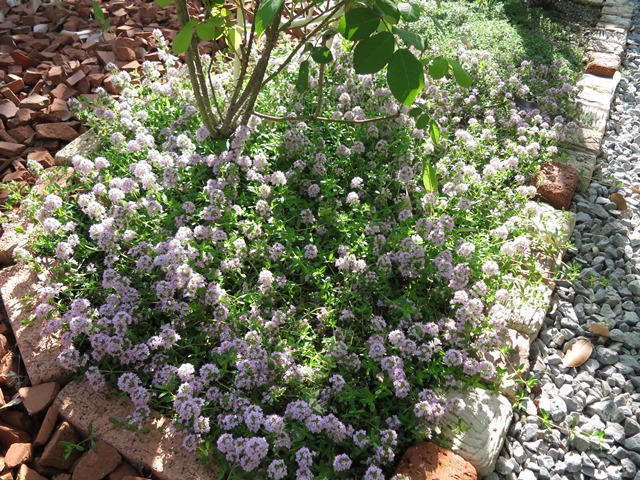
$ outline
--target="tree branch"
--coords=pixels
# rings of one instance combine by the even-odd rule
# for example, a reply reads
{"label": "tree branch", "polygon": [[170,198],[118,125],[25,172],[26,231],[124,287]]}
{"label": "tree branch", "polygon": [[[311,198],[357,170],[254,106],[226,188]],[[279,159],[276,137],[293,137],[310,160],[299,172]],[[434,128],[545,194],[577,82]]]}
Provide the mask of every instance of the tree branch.
{"label": "tree branch", "polygon": [[376,122],[393,120],[399,117],[400,113],[393,114],[393,115],[377,117],[359,120],[336,119],[312,115],[308,115],[285,117],[279,117],[254,111],[252,114],[264,119],[273,121],[282,122],[316,121],[356,125],[372,123]]}

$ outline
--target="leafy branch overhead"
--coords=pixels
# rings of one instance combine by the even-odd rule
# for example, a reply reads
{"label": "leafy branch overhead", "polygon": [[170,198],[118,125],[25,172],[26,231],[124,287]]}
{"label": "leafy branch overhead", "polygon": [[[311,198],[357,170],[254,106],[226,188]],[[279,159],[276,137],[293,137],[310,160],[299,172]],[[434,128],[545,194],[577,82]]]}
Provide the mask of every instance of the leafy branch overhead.
{"label": "leafy branch overhead", "polygon": [[[424,89],[426,73],[437,80],[449,75],[461,86],[469,89],[473,80],[457,60],[442,57],[426,58],[424,54],[428,44],[425,37],[406,28],[402,25],[420,20],[423,14],[419,5],[409,2],[397,2],[393,0],[369,0],[353,4],[348,1],[287,3],[283,0],[262,0],[249,5],[242,3],[232,6],[218,0],[206,1],[204,10],[197,18],[189,14],[185,0],[155,0],[161,7],[175,3],[182,27],[173,40],[172,49],[175,54],[185,53],[196,98],[207,128],[223,136],[227,136],[252,113],[258,93],[298,55],[303,55],[294,87],[300,94],[310,89],[311,61],[320,66],[319,75],[323,76],[323,66],[335,61],[328,42],[339,35],[351,45],[354,69],[358,75],[384,73],[389,89],[397,101],[407,106],[412,106]],[[210,98],[204,74],[198,64],[197,42],[218,40],[224,38],[234,57],[235,66],[234,93],[223,102]],[[302,32],[293,51],[280,66],[271,68],[270,55],[280,36],[296,28]],[[428,128],[434,142],[439,134],[436,123],[422,113],[415,119],[424,128]],[[317,95],[318,107],[312,119],[321,120],[323,83],[320,79]],[[256,60],[250,60],[250,55],[257,52]],[[210,108],[213,99],[217,113]]]}

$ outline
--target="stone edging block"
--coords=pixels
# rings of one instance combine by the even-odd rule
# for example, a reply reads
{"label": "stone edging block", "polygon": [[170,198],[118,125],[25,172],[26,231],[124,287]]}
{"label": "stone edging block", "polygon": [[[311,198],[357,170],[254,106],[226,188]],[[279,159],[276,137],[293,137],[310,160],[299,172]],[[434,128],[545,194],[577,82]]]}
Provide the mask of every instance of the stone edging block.
{"label": "stone edging block", "polygon": [[157,415],[141,434],[114,425],[109,418],[113,418],[122,421],[135,410],[131,401],[124,397],[117,398],[114,391],[102,392],[95,392],[87,381],[72,381],[60,391],[53,404],[63,418],[86,436],[90,424],[92,427],[92,435],[112,446],[133,465],[149,467],[157,480],[174,480],[178,479],[201,480],[212,480],[216,478],[215,472],[208,472],[199,464],[195,455],[185,450],[180,436],[173,435],[168,432],[169,422],[166,418]]}
{"label": "stone edging block", "polygon": [[41,333],[43,321],[34,318],[33,309],[29,304],[28,299],[34,301],[37,297],[37,286],[41,281],[36,273],[25,266],[20,264],[0,270],[0,293],[7,313],[8,319],[14,332],[17,344],[30,379],[33,385],[50,382],[64,383],[70,376],[70,372],[63,369],[58,363],[57,358],[62,349],[59,343],[48,336]]}
{"label": "stone edging block", "polygon": [[499,394],[480,388],[465,391],[451,391],[443,392],[444,396],[450,399],[456,397],[463,398],[466,406],[465,410],[458,416],[451,412],[445,413],[441,427],[441,432],[450,442],[446,446],[472,464],[476,469],[480,479],[493,471],[513,416],[511,404],[506,398]]}

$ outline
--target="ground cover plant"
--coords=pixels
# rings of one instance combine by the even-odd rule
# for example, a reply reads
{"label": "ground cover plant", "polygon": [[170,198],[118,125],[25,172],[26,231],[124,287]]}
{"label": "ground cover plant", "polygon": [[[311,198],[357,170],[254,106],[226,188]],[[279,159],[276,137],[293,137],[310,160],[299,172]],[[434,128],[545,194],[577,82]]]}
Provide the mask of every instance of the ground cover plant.
{"label": "ground cover plant", "polygon": [[[89,110],[77,110],[101,137],[101,148],[94,157],[74,157],[74,183],[64,189],[49,184],[43,203],[31,205],[42,232],[30,251],[18,251],[16,256],[38,268],[40,255],[56,257],[52,280],[41,288],[36,314],[47,321],[44,333],[56,336],[65,348],[60,360],[65,367],[85,375],[96,389],[114,385],[137,406],[131,422],[143,420],[152,408],[173,417],[187,447],[219,467],[220,478],[384,478],[392,473],[396,456],[416,439],[438,437],[438,422],[446,412],[464,409],[463,399],[445,400],[442,390],[478,385],[494,388],[502,373],[484,357],[502,346],[498,334],[506,326],[513,275],[539,280],[532,255],[540,246],[528,236],[536,211],[529,179],[541,162],[556,157],[558,144],[572,124],[564,118],[573,95],[564,64],[538,65],[528,63],[502,70],[489,52],[462,47],[456,54],[475,82],[472,89],[462,88],[450,78],[428,81],[416,105],[440,126],[435,135],[418,126],[409,109],[396,102],[380,75],[355,76],[347,48],[336,41],[330,48],[336,61],[325,68],[326,96],[322,113],[337,123],[273,122],[255,115],[228,140],[212,140],[199,118],[185,68],[163,50],[164,67],[146,62],[140,79],[122,71],[114,74],[123,91],[117,102],[105,96]],[[293,91],[299,68],[294,61],[283,81],[272,84],[257,100],[256,109],[275,109],[280,116],[303,115],[317,108],[313,93]],[[340,121],[392,115],[396,118],[384,123],[351,124]],[[226,66],[218,63],[217,89],[224,96]]]}

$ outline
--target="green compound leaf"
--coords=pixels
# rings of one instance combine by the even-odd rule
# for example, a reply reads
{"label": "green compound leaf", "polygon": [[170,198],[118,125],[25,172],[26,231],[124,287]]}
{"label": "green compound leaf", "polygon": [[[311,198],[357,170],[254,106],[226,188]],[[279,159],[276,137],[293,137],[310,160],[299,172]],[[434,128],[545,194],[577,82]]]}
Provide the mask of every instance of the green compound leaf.
{"label": "green compound leaf", "polygon": [[387,81],[390,89],[395,98],[406,106],[410,106],[418,95],[424,88],[424,72],[422,63],[407,49],[400,49],[393,54],[387,66]]}
{"label": "green compound leaf", "polygon": [[436,57],[431,63],[428,70],[431,77],[435,79],[440,79],[444,77],[448,73],[449,69],[449,62],[443,57]]}
{"label": "green compound leaf", "polygon": [[264,0],[260,5],[256,14],[255,23],[256,36],[259,37],[274,19],[284,3],[284,0]]}
{"label": "green compound leaf", "polygon": [[395,46],[394,38],[392,34],[388,32],[381,32],[358,42],[354,50],[353,59],[355,72],[358,74],[366,74],[375,73],[381,70],[386,66],[394,52]]}
{"label": "green compound leaf", "polygon": [[473,83],[473,79],[463,68],[457,60],[450,60],[449,62],[452,68],[453,72],[455,78],[457,83],[461,86],[465,88],[471,88]]}
{"label": "green compound leaf", "polygon": [[407,22],[414,22],[420,19],[421,13],[421,9],[419,5],[412,3],[406,2],[402,2],[398,4],[398,8],[400,12],[402,19]]}
{"label": "green compound leaf", "polygon": [[361,40],[370,36],[378,28],[380,21],[380,16],[373,11],[367,8],[359,7],[346,12],[339,21],[338,29],[341,35],[348,40],[355,41]]}
{"label": "green compound leaf", "polygon": [[198,22],[198,19],[192,19],[178,32],[174,38],[172,45],[173,52],[177,55],[185,52],[189,47],[191,43],[193,35],[193,29]]}
{"label": "green compound leaf", "polygon": [[427,162],[424,169],[423,176],[423,182],[425,189],[428,193],[436,193],[438,190],[438,182],[436,173],[436,169],[430,164]]}
{"label": "green compound leaf", "polygon": [[298,73],[296,84],[296,90],[300,93],[304,93],[309,87],[309,62],[310,61],[306,60],[301,62]]}
{"label": "green compound leaf", "polygon": [[218,27],[222,26],[224,19],[219,17],[212,17],[206,21],[199,23],[196,27],[196,33],[200,39],[204,41],[208,41],[212,40],[220,35],[220,31]]}
{"label": "green compound leaf", "polygon": [[424,51],[426,47],[426,44],[423,38],[419,35],[413,32],[400,28],[393,26],[392,31],[408,46],[412,46],[420,51]]}
{"label": "green compound leaf", "polygon": [[319,64],[327,64],[333,61],[333,56],[330,50],[325,46],[320,47],[313,47],[311,50],[311,56],[314,61]]}

